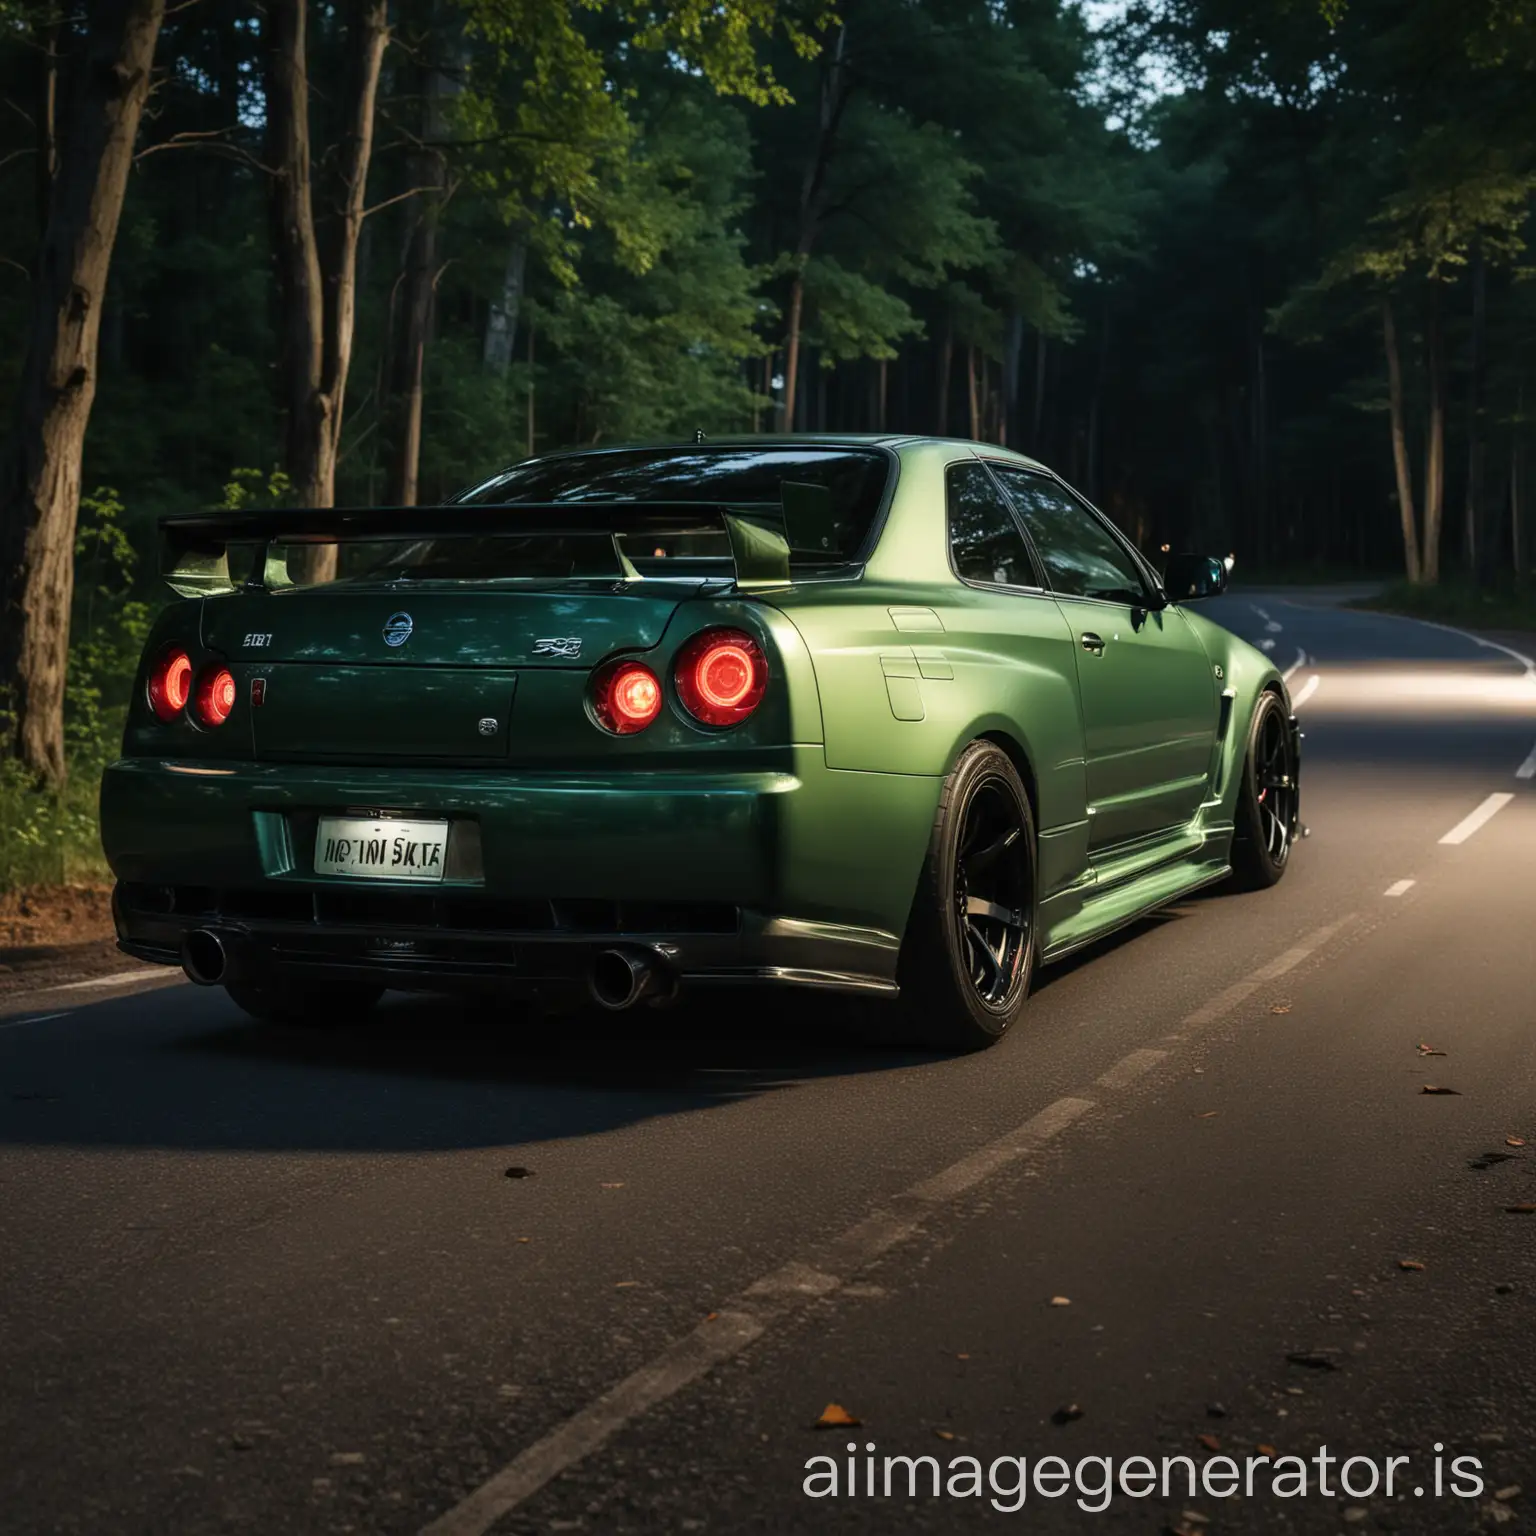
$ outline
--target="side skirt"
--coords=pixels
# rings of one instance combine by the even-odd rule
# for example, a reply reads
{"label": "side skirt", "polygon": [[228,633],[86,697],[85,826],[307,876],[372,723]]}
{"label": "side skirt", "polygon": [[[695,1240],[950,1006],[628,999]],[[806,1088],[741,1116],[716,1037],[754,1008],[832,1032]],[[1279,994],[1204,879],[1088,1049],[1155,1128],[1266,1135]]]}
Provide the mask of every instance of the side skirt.
{"label": "side skirt", "polygon": [[[1041,963],[1050,964],[1167,905],[1227,877],[1231,871],[1224,842],[1214,849],[1208,844],[1198,851],[1150,870],[1134,879],[1105,889],[1074,893],[1041,905],[1045,938]],[[1057,915],[1048,909],[1058,907]]]}

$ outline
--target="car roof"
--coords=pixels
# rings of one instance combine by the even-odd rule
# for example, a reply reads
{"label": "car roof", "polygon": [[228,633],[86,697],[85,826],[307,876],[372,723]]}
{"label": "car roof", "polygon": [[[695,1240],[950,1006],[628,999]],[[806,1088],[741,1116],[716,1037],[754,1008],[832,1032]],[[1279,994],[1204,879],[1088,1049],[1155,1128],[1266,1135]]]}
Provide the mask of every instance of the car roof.
{"label": "car roof", "polygon": [[1017,451],[998,445],[961,438],[932,435],[888,433],[807,433],[773,434],[760,433],[707,436],[701,441],[690,439],[667,439],[580,446],[545,451],[518,463],[621,452],[682,450],[692,447],[708,448],[753,447],[763,448],[807,446],[829,447],[879,447],[899,452],[921,447],[940,446],[967,450],[990,457],[1001,457],[1042,470],[1048,467]]}

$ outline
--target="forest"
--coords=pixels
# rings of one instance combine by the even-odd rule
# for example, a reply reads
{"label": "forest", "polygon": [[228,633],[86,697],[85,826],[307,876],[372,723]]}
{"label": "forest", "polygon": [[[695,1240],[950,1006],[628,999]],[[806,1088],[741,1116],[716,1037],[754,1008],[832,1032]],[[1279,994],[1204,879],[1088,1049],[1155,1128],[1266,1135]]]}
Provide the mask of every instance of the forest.
{"label": "forest", "polygon": [[1518,0],[315,0],[0,0],[0,885],[61,876],[94,857],[94,792],[156,603],[155,518],[217,505],[431,504],[518,458],[567,445],[759,431],[905,431],[973,437],[1019,448],[1058,469],[1143,546],[1230,552],[1253,578],[1386,576],[1425,607],[1480,600],[1502,615],[1530,602],[1536,293],[1527,246],[1536,178],[1536,8]]}

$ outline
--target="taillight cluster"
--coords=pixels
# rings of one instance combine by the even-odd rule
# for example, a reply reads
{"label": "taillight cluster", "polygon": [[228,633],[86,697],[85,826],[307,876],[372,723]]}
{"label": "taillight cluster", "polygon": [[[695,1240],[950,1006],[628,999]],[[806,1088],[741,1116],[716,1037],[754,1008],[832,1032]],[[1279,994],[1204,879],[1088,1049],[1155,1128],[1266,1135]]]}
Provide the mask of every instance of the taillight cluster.
{"label": "taillight cluster", "polygon": [[[713,727],[730,727],[748,718],[758,707],[767,689],[769,675],[765,654],[749,634],[733,629],[711,629],[695,635],[684,646],[675,661],[673,679],[678,701],[694,721]],[[600,668],[592,679],[592,710],[599,723],[614,734],[627,735],[644,730],[661,712],[664,688],[656,673],[642,662],[623,657]]]}
{"label": "taillight cluster", "polygon": [[148,701],[153,712],[160,721],[170,723],[189,710],[195,722],[207,728],[220,726],[230,717],[236,703],[237,687],[232,673],[219,662],[211,662],[196,676],[191,658],[185,650],[175,646],[162,654],[150,670],[147,687]]}

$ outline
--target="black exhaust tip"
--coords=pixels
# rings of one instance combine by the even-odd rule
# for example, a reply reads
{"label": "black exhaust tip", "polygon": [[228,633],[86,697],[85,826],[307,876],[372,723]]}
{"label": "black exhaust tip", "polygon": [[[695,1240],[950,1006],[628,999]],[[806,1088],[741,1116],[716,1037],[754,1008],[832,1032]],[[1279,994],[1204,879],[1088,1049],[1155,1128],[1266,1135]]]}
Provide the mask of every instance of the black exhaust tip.
{"label": "black exhaust tip", "polygon": [[230,968],[228,951],[222,938],[210,928],[190,931],[183,940],[181,957],[184,972],[190,981],[201,986],[221,985],[228,977]]}
{"label": "black exhaust tip", "polygon": [[623,1011],[650,997],[659,996],[669,990],[668,979],[654,957],[644,951],[612,949],[600,952],[594,960],[589,976],[589,988],[594,1001],[609,1011]]}

